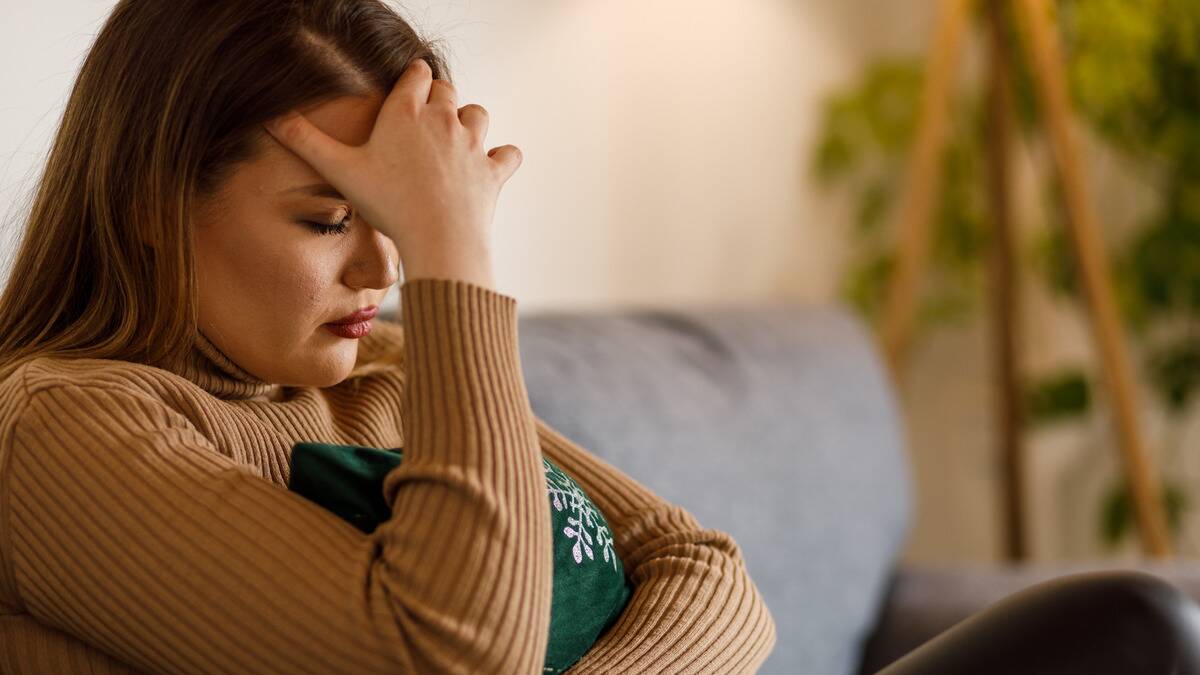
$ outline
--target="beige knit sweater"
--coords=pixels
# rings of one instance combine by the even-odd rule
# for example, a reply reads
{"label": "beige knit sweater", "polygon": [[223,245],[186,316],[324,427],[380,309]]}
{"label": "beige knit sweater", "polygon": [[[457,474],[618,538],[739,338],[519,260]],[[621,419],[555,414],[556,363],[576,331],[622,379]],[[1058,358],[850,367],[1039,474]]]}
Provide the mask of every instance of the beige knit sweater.
{"label": "beige knit sweater", "polygon": [[[702,528],[693,516],[547,426],[532,413],[520,366],[515,298],[462,280],[419,278],[401,286],[401,324],[379,320],[359,345],[360,365],[399,351],[399,363],[328,388],[286,387],[261,381],[237,366],[201,335],[184,361],[161,368],[119,360],[38,358],[0,383],[0,673],[541,673],[548,642],[553,572],[551,521],[541,455],[550,459],[584,488],[614,531],[615,547],[635,590],[620,618],[568,673],[739,673],[756,671],[776,643],[775,625],[734,540],[725,532]],[[287,488],[291,447],[300,440],[404,449],[405,461],[385,477],[384,494],[395,515],[369,535]]]}

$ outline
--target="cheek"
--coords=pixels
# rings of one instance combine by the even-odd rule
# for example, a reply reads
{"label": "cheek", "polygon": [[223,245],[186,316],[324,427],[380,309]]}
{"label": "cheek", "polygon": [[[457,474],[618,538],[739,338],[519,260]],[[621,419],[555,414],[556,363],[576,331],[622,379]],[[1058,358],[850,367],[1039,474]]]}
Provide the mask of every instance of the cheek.
{"label": "cheek", "polygon": [[268,261],[260,261],[252,267],[252,283],[266,294],[265,301],[274,304],[274,313],[282,325],[297,325],[302,331],[305,324],[310,327],[321,323],[329,308],[322,304],[323,299],[328,297],[329,289],[333,282],[333,262],[298,249],[292,250],[285,249],[272,253]]}
{"label": "cheek", "polygon": [[220,313],[243,324],[249,323],[282,338],[284,334],[303,334],[323,322],[331,310],[323,303],[334,280],[335,266],[333,261],[282,238],[256,242],[240,241],[212,242],[218,245],[204,252],[201,268],[208,273],[202,283],[207,291],[204,295],[221,307]]}

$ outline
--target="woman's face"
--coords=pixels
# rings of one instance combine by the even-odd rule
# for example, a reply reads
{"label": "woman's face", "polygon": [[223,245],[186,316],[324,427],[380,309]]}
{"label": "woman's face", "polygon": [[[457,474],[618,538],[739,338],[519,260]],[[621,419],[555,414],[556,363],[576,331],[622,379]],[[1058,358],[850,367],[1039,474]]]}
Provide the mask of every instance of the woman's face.
{"label": "woman's face", "polygon": [[[398,280],[398,253],[393,241],[357,216],[340,196],[310,166],[262,130],[258,157],[240,164],[215,194],[201,202],[194,219],[199,291],[199,327],[201,332],[240,367],[264,381],[291,386],[331,386],[346,378],[356,362],[358,340],[336,336],[321,326],[357,310],[381,303],[389,288]],[[383,99],[381,94],[367,97],[341,97],[301,111],[328,136],[356,146],[367,141]],[[308,222],[347,225],[344,233],[321,234]]]}

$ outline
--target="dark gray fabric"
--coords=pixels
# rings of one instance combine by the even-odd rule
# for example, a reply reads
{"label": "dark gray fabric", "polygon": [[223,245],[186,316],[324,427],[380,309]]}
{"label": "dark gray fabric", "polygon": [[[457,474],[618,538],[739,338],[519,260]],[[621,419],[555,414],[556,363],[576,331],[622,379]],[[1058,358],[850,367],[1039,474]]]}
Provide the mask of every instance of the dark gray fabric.
{"label": "dark gray fabric", "polygon": [[1056,563],[1031,563],[1012,565],[962,564],[948,565],[905,565],[898,568],[890,586],[885,607],[880,615],[879,622],[864,651],[861,675],[871,675],[936,635],[990,605],[1016,592],[1044,581],[1079,572],[1116,569],[1135,569],[1153,574],[1173,583],[1192,597],[1200,600],[1200,563],[1192,561],[1158,562],[1149,561],[1129,565],[1113,562],[1081,561]]}
{"label": "dark gray fabric", "polygon": [[843,309],[775,305],[737,308],[556,312],[522,315],[519,326],[522,365],[534,412],[575,442],[692,512],[703,526],[728,531],[737,542],[777,624],[779,641],[761,672],[851,675],[858,669],[862,644],[875,620],[886,578],[909,530],[912,495],[897,409],[872,340],[854,315]]}

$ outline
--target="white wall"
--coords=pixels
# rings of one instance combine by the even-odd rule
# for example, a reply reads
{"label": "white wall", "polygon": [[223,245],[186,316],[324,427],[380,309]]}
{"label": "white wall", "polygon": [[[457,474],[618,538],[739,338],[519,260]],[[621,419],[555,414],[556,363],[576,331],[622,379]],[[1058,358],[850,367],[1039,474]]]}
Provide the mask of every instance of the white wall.
{"label": "white wall", "polygon": [[[806,168],[821,95],[852,73],[867,50],[920,36],[924,11],[901,11],[892,3],[797,0],[670,0],[625,2],[590,0],[408,1],[397,5],[424,36],[443,39],[462,102],[479,102],[491,112],[490,145],[514,143],[524,151],[525,163],[502,191],[495,218],[497,283],[520,299],[523,310],[560,306],[715,302],[781,298],[828,300],[834,293],[844,234],[836,206],[809,187]],[[25,209],[21,201],[33,188],[80,61],[113,4],[110,0],[60,0],[40,3],[0,0],[0,91],[6,92],[0,111],[0,214],[5,215],[0,257],[8,254]]]}

